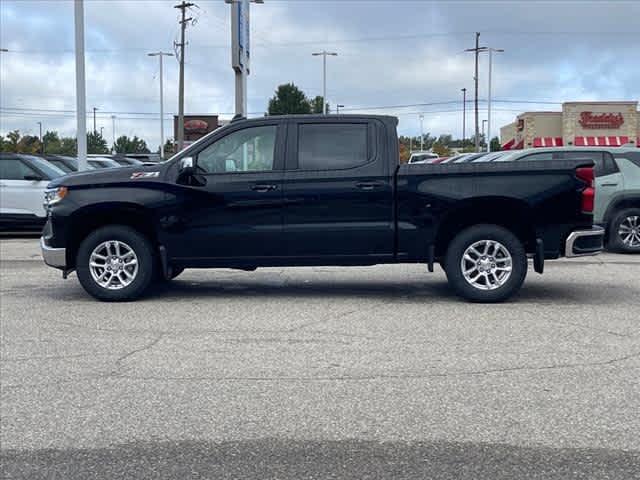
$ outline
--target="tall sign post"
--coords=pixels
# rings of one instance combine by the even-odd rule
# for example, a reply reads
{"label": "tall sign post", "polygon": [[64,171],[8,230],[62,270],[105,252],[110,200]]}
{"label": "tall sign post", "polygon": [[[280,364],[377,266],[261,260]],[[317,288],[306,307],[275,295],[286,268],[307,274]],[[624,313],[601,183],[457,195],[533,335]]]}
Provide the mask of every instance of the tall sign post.
{"label": "tall sign post", "polygon": [[235,73],[235,111],[236,115],[247,116],[247,77],[250,72],[250,0],[227,0],[232,6],[231,25],[232,45],[232,66]]}

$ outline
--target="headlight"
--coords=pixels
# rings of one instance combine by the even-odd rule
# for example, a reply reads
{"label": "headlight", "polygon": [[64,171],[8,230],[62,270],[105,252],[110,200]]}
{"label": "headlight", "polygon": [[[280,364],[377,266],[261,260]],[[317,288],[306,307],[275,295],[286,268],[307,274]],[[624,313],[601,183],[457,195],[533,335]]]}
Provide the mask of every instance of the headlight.
{"label": "headlight", "polygon": [[67,187],[60,187],[53,189],[45,190],[44,199],[44,204],[45,208],[52,205],[56,204],[60,201],[67,195],[68,191]]}

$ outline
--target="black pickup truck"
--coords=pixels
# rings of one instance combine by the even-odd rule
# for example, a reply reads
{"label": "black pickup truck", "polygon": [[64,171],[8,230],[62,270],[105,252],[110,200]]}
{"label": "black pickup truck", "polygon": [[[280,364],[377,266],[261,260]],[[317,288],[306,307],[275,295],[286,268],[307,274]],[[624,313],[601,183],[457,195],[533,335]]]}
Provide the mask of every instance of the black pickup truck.
{"label": "black pickup truck", "polygon": [[394,263],[425,263],[431,272],[435,263],[442,265],[455,292],[470,301],[487,302],[503,301],[519,290],[527,273],[529,256],[536,272],[542,273],[545,259],[596,254],[602,250],[603,230],[593,226],[593,164],[591,160],[435,165],[426,164],[400,165],[396,117],[342,115],[338,116],[286,116],[234,121],[210,134],[167,161],[155,166],[137,166],[74,174],[52,181],[45,196],[48,218],[40,244],[45,262],[67,274],[75,270],[84,290],[100,300],[127,300],[141,296],[153,282],[169,281],[187,268],[231,267],[246,270],[269,266],[337,265],[342,266]]}

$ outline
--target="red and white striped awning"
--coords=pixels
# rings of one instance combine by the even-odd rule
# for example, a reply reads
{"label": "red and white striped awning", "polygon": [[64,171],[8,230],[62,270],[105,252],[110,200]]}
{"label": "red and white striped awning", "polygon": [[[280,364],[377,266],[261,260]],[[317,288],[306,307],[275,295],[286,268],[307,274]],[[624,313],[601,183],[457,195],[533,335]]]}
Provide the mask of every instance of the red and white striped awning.
{"label": "red and white striped awning", "polygon": [[535,137],[533,140],[533,148],[542,147],[558,147],[563,146],[563,141],[562,137]]}
{"label": "red and white striped awning", "polygon": [[630,142],[629,136],[579,136],[575,137],[574,146],[621,146]]}
{"label": "red and white striped awning", "polygon": [[501,150],[505,151],[506,150],[511,150],[513,147],[516,141],[515,137],[501,146]]}
{"label": "red and white striped awning", "polygon": [[524,147],[524,139],[521,139],[516,145],[511,148],[515,150],[519,149],[523,149]]}

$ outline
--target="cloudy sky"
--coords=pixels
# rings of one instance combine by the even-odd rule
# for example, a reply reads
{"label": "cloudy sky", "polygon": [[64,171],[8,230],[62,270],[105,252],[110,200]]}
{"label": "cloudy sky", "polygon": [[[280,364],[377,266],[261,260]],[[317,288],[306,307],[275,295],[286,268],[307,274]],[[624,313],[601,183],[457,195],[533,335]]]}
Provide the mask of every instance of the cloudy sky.
{"label": "cloudy sky", "polygon": [[[473,54],[463,52],[474,44],[474,31],[481,31],[481,44],[506,50],[494,57],[494,116],[496,128],[511,121],[517,113],[528,110],[559,110],[562,101],[589,100],[640,100],[640,36],[637,25],[640,14],[640,1],[587,2],[498,1],[302,0],[265,0],[264,5],[252,5],[252,70],[248,81],[250,115],[261,115],[278,84],[292,81],[310,96],[321,94],[322,61],[310,53],[326,48],[340,54],[328,60],[328,101],[345,105],[344,111],[397,114],[401,133],[419,133],[419,114],[424,113],[424,130],[433,134],[462,134],[461,87],[473,91]],[[155,148],[159,141],[159,71],[157,58],[147,57],[146,52],[162,50],[171,52],[179,34],[175,2],[156,0],[85,0],[85,18],[87,73],[87,109],[98,108],[97,122],[108,140],[112,136],[111,115],[116,115],[116,134],[139,135]],[[0,134],[16,128],[25,133],[37,133],[37,122],[68,135],[75,134],[74,32],[73,1],[1,0],[0,5],[0,47],[10,50],[0,54]],[[230,64],[230,7],[221,0],[195,0],[199,6],[190,13],[197,21],[187,32],[185,112],[199,114],[212,113],[231,118],[234,106],[233,75]],[[165,66],[165,112],[177,113],[178,64],[170,57]],[[480,118],[486,118],[487,58],[483,54],[480,65]],[[467,110],[467,135],[471,131],[473,117],[470,103]],[[171,122],[165,122],[166,134],[171,136]]]}

